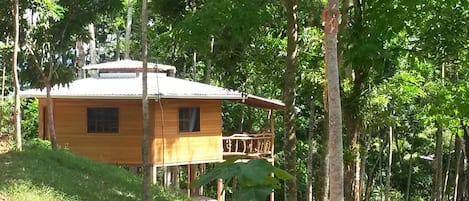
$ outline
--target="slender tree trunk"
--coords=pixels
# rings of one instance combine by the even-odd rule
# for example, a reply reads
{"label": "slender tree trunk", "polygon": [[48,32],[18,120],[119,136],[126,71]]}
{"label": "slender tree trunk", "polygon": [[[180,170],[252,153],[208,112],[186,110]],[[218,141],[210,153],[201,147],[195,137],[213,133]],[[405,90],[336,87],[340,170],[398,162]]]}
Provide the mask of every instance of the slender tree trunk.
{"label": "slender tree trunk", "polygon": [[132,16],[132,12],[133,8],[132,4],[132,0],[128,0],[127,17],[126,29],[125,38],[125,50],[124,59],[130,59],[130,40],[131,34]]}
{"label": "slender tree trunk", "polygon": [[89,46],[90,62],[92,64],[96,64],[97,62],[96,42],[95,35],[95,31],[94,24],[92,23],[88,25],[88,29],[90,36]]}
{"label": "slender tree trunk", "polygon": [[[410,199],[410,191],[412,178],[413,166],[413,148],[412,146],[410,152],[409,165],[408,174],[406,188],[405,197],[405,201],[409,201]],[[415,140],[414,136],[412,136],[412,144],[414,144]]]}
{"label": "slender tree trunk", "polygon": [[[3,116],[4,118],[3,111],[5,90],[6,72],[6,65],[3,65],[2,72],[2,84],[1,91],[0,114],[0,128],[3,128]],[[6,39],[6,43],[8,46],[9,42],[9,37],[7,37]],[[1,129],[0,131],[1,133]]]}
{"label": "slender tree trunk", "polygon": [[[461,166],[461,159],[463,156],[463,152],[462,148],[464,147],[464,139],[461,137],[456,137],[455,149],[456,161],[456,166],[454,184],[454,188],[453,201],[458,201],[462,197],[461,194],[461,190],[464,190],[462,189],[458,189],[460,188],[459,184],[460,180]],[[462,166],[462,169],[464,169],[464,166]]]}
{"label": "slender tree trunk", "polygon": [[[447,184],[448,184],[449,176],[451,161],[451,154],[449,154],[449,155],[446,168],[444,183],[443,183],[441,199],[443,201],[446,194]],[[453,142],[453,136],[455,135],[451,135],[451,139],[450,142]],[[456,143],[457,138],[456,140],[455,138],[455,146],[457,142]],[[449,198],[448,199],[449,201]]]}
{"label": "slender tree trunk", "polygon": [[338,0],[329,0],[323,13],[323,21],[325,24],[324,28],[325,34],[325,51],[327,75],[328,106],[329,118],[329,148],[330,166],[329,164],[330,172],[329,180],[330,186],[330,201],[344,201],[344,181],[343,156],[342,123],[342,117],[339,80],[337,53],[337,40],[339,12],[339,4]]}
{"label": "slender tree trunk", "polygon": [[432,201],[439,201],[441,200],[442,186],[442,170],[443,166],[442,161],[442,148],[443,150],[442,143],[442,137],[443,129],[441,124],[437,123],[436,122],[437,128],[438,126],[437,131],[435,137],[436,144],[435,155],[435,159],[433,162],[433,176],[432,197]]}
{"label": "slender tree trunk", "polygon": [[120,32],[118,27],[116,25],[114,28],[114,33],[116,36],[116,43],[115,56],[115,60],[118,61],[120,60],[121,55],[120,36]]}
{"label": "slender tree trunk", "polygon": [[[382,142],[381,144],[380,142],[380,152],[379,157],[376,163],[374,164],[369,173],[369,175],[365,191],[365,201],[369,201],[371,198],[372,193],[374,188],[375,180],[377,179],[375,179],[377,172],[376,170],[379,169],[377,170],[381,171],[381,156],[384,155],[384,151],[385,147]],[[378,176],[378,180],[380,178],[379,174]]]}
{"label": "slender tree trunk", "polygon": [[197,73],[197,53],[195,50],[193,53],[193,60],[192,73],[192,77],[193,81],[196,81]]}
{"label": "slender tree trunk", "polygon": [[142,0],[142,12],[141,16],[142,32],[141,39],[142,45],[142,59],[143,63],[142,86],[142,96],[143,130],[142,152],[143,164],[143,195],[142,197],[144,201],[151,201],[152,197],[150,186],[151,186],[150,153],[150,127],[148,99],[147,85],[148,57],[147,27],[148,19],[147,6],[148,0]]}
{"label": "slender tree trunk", "polygon": [[79,78],[83,78],[85,77],[85,73],[83,69],[81,68],[85,65],[86,61],[86,56],[84,48],[84,44],[83,41],[79,40],[76,42],[77,50],[77,54],[78,52],[77,59],[77,66],[79,69],[78,76]]}
{"label": "slender tree trunk", "polygon": [[369,142],[368,143],[369,135],[361,135],[361,139],[360,139],[363,144],[363,145],[360,149],[360,155],[362,156],[360,162],[360,195],[364,195],[366,190],[366,174],[367,168],[366,170],[368,156]]}
{"label": "slender tree trunk", "polygon": [[215,36],[211,35],[210,46],[210,52],[207,61],[205,76],[205,78],[204,83],[209,84],[210,84],[211,80],[211,75],[212,63],[214,47],[214,37]]}
{"label": "slender tree trunk", "polygon": [[54,113],[54,108],[53,101],[50,94],[51,90],[51,85],[49,81],[46,84],[46,93],[48,118],[48,122],[49,138],[51,142],[52,151],[53,150],[57,150],[57,145],[55,128]]}
{"label": "slender tree trunk", "polygon": [[[285,170],[295,177],[297,176],[296,165],[296,113],[295,108],[296,86],[296,77],[298,46],[298,35],[297,12],[297,0],[285,0],[287,15],[287,50],[286,67],[284,80],[285,84],[284,96],[284,100],[286,107],[284,115],[285,133]],[[297,201],[297,192],[298,192],[296,180],[285,181],[285,200],[293,201]]]}
{"label": "slender tree trunk", "polygon": [[13,14],[14,20],[14,28],[15,34],[13,51],[12,62],[12,74],[15,91],[14,94],[15,99],[14,103],[15,107],[14,108],[15,135],[16,139],[16,147],[20,152],[22,149],[22,145],[21,122],[21,112],[20,108],[21,104],[19,93],[20,89],[17,66],[17,61],[19,46],[19,0],[14,0]]}
{"label": "slender tree trunk", "polygon": [[[464,181],[460,183],[461,187],[463,193],[461,201],[462,200],[466,201],[469,200],[469,163],[468,165],[469,159],[469,127],[466,126],[464,129],[464,140],[463,155],[466,160],[463,160],[463,165],[464,178],[461,178],[462,181]],[[466,170],[464,170],[465,167]]]}
{"label": "slender tree trunk", "polygon": [[314,99],[315,98],[311,97],[310,104],[310,112],[309,123],[308,144],[308,148],[307,169],[307,174],[306,197],[306,201],[312,201],[313,199],[313,180],[312,182],[313,176],[313,156],[314,148],[313,150],[314,143],[313,145],[314,139],[313,141],[315,122],[315,110]]}
{"label": "slender tree trunk", "polygon": [[[6,65],[3,65],[2,72],[2,83],[1,92],[0,109],[0,128],[3,128],[3,114],[4,98],[5,89],[6,73]],[[1,133],[1,129],[0,131]]]}
{"label": "slender tree trunk", "polygon": [[393,138],[392,140],[393,131],[393,127],[391,126],[389,127],[388,138],[388,157],[387,172],[386,176],[385,195],[385,201],[389,201],[389,195],[391,184],[391,179],[392,169],[391,171],[392,163],[392,146]]}

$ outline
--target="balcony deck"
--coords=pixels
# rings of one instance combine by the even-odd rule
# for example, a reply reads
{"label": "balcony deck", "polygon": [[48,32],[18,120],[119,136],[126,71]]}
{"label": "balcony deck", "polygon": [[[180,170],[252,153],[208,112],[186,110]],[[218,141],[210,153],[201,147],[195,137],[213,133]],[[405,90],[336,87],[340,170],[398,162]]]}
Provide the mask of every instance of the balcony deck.
{"label": "balcony deck", "polygon": [[274,141],[274,135],[271,133],[258,133],[254,134],[246,133],[235,133],[227,136],[225,133],[223,137],[222,136],[223,156],[225,158],[231,156],[246,156],[242,158],[248,159],[263,158],[269,159],[273,159],[273,155],[274,151],[273,149]]}

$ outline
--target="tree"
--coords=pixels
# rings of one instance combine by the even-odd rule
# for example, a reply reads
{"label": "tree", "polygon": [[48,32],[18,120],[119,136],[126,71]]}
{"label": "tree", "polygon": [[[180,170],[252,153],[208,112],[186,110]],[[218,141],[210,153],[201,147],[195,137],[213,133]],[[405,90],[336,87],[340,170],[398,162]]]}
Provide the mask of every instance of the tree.
{"label": "tree", "polygon": [[[21,103],[19,93],[20,89],[18,75],[18,71],[17,66],[18,62],[19,38],[19,0],[14,0],[13,10],[14,24],[14,41],[12,61],[12,74],[14,85],[15,91],[14,95],[15,97],[14,106],[15,104],[14,111],[14,117],[15,127],[14,127],[16,142],[16,148],[21,151],[22,150],[22,146],[21,123],[21,109],[20,111]],[[3,93],[2,96],[3,98]]]}
{"label": "tree", "polygon": [[329,192],[331,201],[340,201],[344,200],[343,165],[343,156],[342,149],[343,151],[342,138],[342,118],[340,94],[340,90],[338,70],[337,51],[337,34],[338,32],[339,4],[338,0],[329,0],[323,13],[323,17],[325,37],[325,52],[327,85],[328,101],[329,127],[329,156],[330,178],[329,176],[330,190]]}
{"label": "tree", "polygon": [[[296,90],[296,71],[298,63],[297,59],[298,49],[298,35],[297,12],[297,0],[286,0],[287,20],[287,34],[288,38],[287,47],[286,68],[285,73],[284,101],[286,106],[285,111],[284,123],[285,125],[285,168],[287,172],[295,177],[297,176],[296,171],[296,114],[295,108]],[[285,184],[285,200],[293,201],[297,201],[297,184],[295,180],[288,180]]]}
{"label": "tree", "polygon": [[142,1],[141,27],[142,31],[141,39],[142,53],[143,70],[142,79],[142,90],[143,88],[142,97],[142,102],[143,124],[142,152],[143,166],[143,200],[147,201],[151,200],[151,193],[150,186],[151,188],[150,159],[150,127],[148,99],[147,83],[148,59],[148,47],[147,36],[148,34],[147,29],[148,21],[147,0]]}
{"label": "tree", "polygon": [[[128,0],[127,11],[126,29],[125,36],[125,45],[124,50],[125,48],[124,55],[124,59],[130,59],[130,40],[131,34],[132,16],[133,10],[132,1],[134,0]],[[116,57],[119,58],[119,55]],[[119,38],[119,36],[116,37]]]}
{"label": "tree", "polygon": [[31,4],[36,9],[32,9],[33,15],[37,16],[36,20],[30,22],[25,37],[25,45],[28,51],[25,57],[28,60],[24,63],[22,74],[24,78],[24,83],[30,87],[35,88],[46,89],[47,101],[47,116],[49,124],[48,126],[51,143],[53,149],[57,148],[55,136],[53,102],[50,92],[52,88],[57,85],[65,85],[75,79],[75,70],[73,65],[73,55],[71,51],[75,46],[77,42],[72,39],[82,38],[89,38],[89,32],[83,31],[85,27],[94,21],[99,14],[112,12],[121,4],[110,4],[106,1],[94,1],[84,0],[80,3],[65,1],[36,1]]}

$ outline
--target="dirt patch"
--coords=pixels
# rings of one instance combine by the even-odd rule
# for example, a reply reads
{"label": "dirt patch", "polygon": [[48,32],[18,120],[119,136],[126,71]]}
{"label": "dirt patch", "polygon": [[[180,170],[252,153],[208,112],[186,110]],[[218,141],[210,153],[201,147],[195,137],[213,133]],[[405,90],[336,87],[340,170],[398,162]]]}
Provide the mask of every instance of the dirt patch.
{"label": "dirt patch", "polygon": [[[7,153],[10,149],[10,143],[12,139],[12,135],[7,133],[0,133],[0,154],[2,154]],[[2,201],[2,196],[0,193],[0,201]]]}

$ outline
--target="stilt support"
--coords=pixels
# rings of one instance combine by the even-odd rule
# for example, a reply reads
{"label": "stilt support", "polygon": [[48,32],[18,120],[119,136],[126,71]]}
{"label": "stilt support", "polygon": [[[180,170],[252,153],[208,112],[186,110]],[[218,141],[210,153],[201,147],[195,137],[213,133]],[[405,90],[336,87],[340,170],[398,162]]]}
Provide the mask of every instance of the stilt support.
{"label": "stilt support", "polygon": [[152,184],[156,184],[157,182],[157,167],[154,163],[153,165],[152,163],[150,171],[150,175],[152,179]]}
{"label": "stilt support", "polygon": [[225,199],[225,194],[223,181],[222,179],[218,179],[217,184],[217,200],[220,201],[224,201]]}

